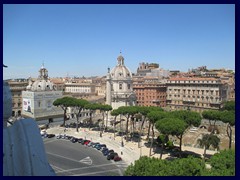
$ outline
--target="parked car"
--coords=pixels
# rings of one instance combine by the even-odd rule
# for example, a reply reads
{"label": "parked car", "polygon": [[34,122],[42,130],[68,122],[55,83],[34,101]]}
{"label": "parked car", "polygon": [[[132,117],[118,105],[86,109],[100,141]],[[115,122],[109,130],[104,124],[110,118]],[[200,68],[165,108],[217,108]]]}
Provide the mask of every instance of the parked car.
{"label": "parked car", "polygon": [[112,153],[111,153],[107,156],[107,160],[113,160],[115,156],[118,156],[118,154],[114,152]]}
{"label": "parked car", "polygon": [[73,136],[67,135],[66,135],[65,139],[70,140],[74,137]]}
{"label": "parked car", "polygon": [[103,147],[101,150],[101,152],[108,150],[108,148],[107,147]]}
{"label": "parked car", "polygon": [[55,134],[47,134],[47,138],[50,138],[55,137]]}
{"label": "parked car", "polygon": [[115,161],[121,161],[122,159],[120,156],[116,155],[115,155],[113,159]]}
{"label": "parked car", "polygon": [[85,145],[86,142],[90,142],[90,140],[84,140],[80,143],[83,145]]}
{"label": "parked car", "polygon": [[110,150],[107,148],[102,151],[102,152],[104,156],[110,155],[109,154],[114,152],[114,150]]}
{"label": "parked car", "polygon": [[78,138],[73,137],[69,140],[73,143],[76,143],[78,140]]}
{"label": "parked car", "polygon": [[85,140],[82,138],[78,138],[78,143],[83,143],[81,142]]}
{"label": "parked car", "polygon": [[84,145],[88,145],[88,143],[92,142],[90,140],[86,140],[84,143]]}
{"label": "parked car", "polygon": [[93,144],[92,147],[95,148],[96,148],[97,145],[101,143],[97,142]]}
{"label": "parked car", "polygon": [[61,139],[61,136],[63,135],[60,134],[56,136],[57,139]]}
{"label": "parked car", "polygon": [[106,149],[106,145],[104,144],[98,144],[96,147],[97,150],[100,150],[105,147]]}
{"label": "parked car", "polygon": [[88,143],[87,146],[90,147],[92,146],[93,142],[92,141]]}

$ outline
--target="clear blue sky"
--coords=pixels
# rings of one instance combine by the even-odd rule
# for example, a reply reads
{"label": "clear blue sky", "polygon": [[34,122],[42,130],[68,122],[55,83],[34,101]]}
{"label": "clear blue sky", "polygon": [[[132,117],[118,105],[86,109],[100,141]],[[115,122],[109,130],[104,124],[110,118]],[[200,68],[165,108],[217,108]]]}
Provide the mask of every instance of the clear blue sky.
{"label": "clear blue sky", "polygon": [[117,63],[117,59],[121,50],[125,60],[125,64],[134,74],[140,62],[150,62],[159,63],[160,67],[167,70],[173,70],[188,71],[189,68],[194,68],[205,65],[209,68],[222,68],[235,69],[235,5],[180,5],[167,5],[163,4],[155,5],[56,5],[3,5],[3,61],[9,68],[4,68],[3,75],[3,79],[14,78],[19,78],[38,77],[38,72],[43,62],[49,73],[49,77],[65,77],[67,73],[71,76],[101,76],[106,75],[108,67],[113,68]]}

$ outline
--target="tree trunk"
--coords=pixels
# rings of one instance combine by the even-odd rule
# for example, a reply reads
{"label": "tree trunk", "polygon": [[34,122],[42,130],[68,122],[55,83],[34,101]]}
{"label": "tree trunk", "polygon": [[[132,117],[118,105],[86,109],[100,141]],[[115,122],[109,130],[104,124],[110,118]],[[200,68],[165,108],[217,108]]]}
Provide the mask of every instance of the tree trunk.
{"label": "tree trunk", "polygon": [[107,129],[108,117],[108,110],[106,113],[106,124],[104,129],[106,130]]}
{"label": "tree trunk", "polygon": [[141,129],[142,131],[143,127],[145,120],[145,116],[144,118],[141,125]]}
{"label": "tree trunk", "polygon": [[162,142],[162,143],[161,147],[162,145],[160,155],[160,159],[162,159],[163,152],[164,148],[164,142]]}
{"label": "tree trunk", "polygon": [[79,123],[79,114],[77,114],[77,121],[76,128],[76,132],[79,132],[79,127],[78,129]]}
{"label": "tree trunk", "polygon": [[[104,116],[105,118],[104,112],[104,110],[102,113],[103,117],[102,121],[101,125],[102,123],[101,127],[102,125],[101,130],[101,134],[103,133],[104,121]],[[101,136],[101,137],[102,137],[103,136]]]}
{"label": "tree trunk", "polygon": [[179,137],[177,136],[179,138],[180,142],[180,148],[179,146],[180,149],[180,153],[182,150],[182,135],[183,137],[182,133]]}
{"label": "tree trunk", "polygon": [[90,127],[92,123],[92,113],[93,113],[90,109],[90,114],[89,125],[89,129],[90,131]]}
{"label": "tree trunk", "polygon": [[228,124],[227,127],[227,134],[229,138],[229,149],[231,149],[232,141],[232,130],[230,124]]}
{"label": "tree trunk", "polygon": [[152,122],[152,136],[151,140],[150,151],[149,156],[151,156],[152,146],[153,146],[154,132],[154,127],[153,129],[154,125]]}
{"label": "tree trunk", "polygon": [[204,144],[204,152],[203,157],[205,162],[206,156],[206,152],[207,148]]}
{"label": "tree trunk", "polygon": [[66,110],[68,109],[64,108],[64,120],[62,126],[65,127],[66,115]]}
{"label": "tree trunk", "polygon": [[149,125],[148,129],[147,140],[149,140],[150,130],[151,126],[151,122],[149,120]]}
{"label": "tree trunk", "polygon": [[127,118],[126,127],[125,134],[126,132],[127,142],[128,140],[128,129],[129,119],[129,115]]}
{"label": "tree trunk", "polygon": [[115,116],[114,121],[114,139],[115,141],[115,136],[116,124],[115,125],[116,121],[116,117],[118,116]]}

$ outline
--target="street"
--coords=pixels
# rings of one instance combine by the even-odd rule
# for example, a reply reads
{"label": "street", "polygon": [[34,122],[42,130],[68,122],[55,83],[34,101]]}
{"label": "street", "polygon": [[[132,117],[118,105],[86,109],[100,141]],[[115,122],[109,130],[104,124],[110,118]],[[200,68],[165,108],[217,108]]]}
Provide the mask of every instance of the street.
{"label": "street", "polygon": [[93,148],[82,145],[78,143],[72,143],[70,140],[51,138],[44,138],[43,141],[45,145],[46,155],[47,153],[48,160],[53,169],[54,169],[57,176],[123,176],[123,169],[127,166],[123,161],[116,162],[107,160],[105,156],[103,156],[101,152]]}

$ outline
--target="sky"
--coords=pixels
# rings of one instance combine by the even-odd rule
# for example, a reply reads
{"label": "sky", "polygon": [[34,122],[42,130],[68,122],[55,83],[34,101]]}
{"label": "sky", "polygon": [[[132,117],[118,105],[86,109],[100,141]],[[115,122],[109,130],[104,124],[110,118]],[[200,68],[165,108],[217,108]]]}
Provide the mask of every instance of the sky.
{"label": "sky", "polygon": [[111,69],[117,65],[117,58],[121,53],[125,60],[125,65],[130,69],[132,73],[136,73],[138,67],[140,62],[157,63],[165,70],[178,70],[186,72],[190,69],[206,65],[208,69],[219,68],[224,68],[235,70],[235,4],[203,4],[199,5],[195,4],[191,5],[183,4],[175,5],[169,4],[134,4],[110,5],[64,4],[60,5],[54,4],[39,5],[35,4],[30,5],[26,4],[3,4],[3,63],[9,67],[3,69],[3,79],[18,78],[38,77],[41,66],[44,62],[44,67],[48,69],[48,74],[50,78],[57,77],[76,77],[102,76],[106,75],[108,67]]}

